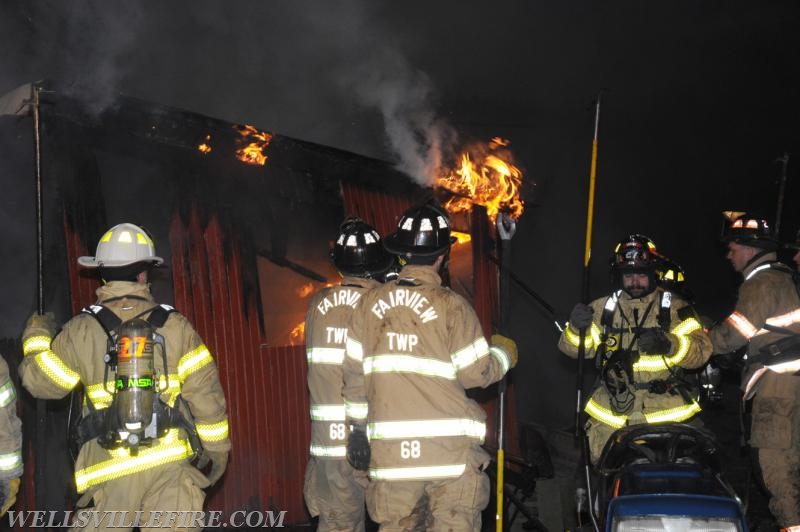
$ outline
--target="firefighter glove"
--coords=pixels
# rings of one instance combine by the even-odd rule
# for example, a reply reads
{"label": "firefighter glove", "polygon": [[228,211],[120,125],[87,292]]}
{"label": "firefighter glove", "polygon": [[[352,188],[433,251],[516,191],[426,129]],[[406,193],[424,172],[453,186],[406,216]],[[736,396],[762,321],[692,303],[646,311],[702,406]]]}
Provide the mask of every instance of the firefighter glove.
{"label": "firefighter glove", "polygon": [[591,307],[582,303],[577,303],[571,311],[569,318],[569,323],[575,330],[584,329],[590,326],[592,322],[593,311]]}
{"label": "firefighter glove", "polygon": [[369,443],[364,426],[354,426],[349,434],[347,444],[347,459],[351,466],[357,470],[366,471],[369,467],[371,452]]}
{"label": "firefighter glove", "polygon": [[496,334],[491,337],[491,343],[492,347],[500,348],[507,356],[510,364],[509,369],[516,366],[518,359],[518,349],[515,341],[503,335]]}
{"label": "firefighter glove", "polygon": [[23,341],[35,336],[45,336],[52,339],[57,330],[57,327],[54,315],[51,311],[44,314],[34,313],[27,320],[23,334]]}
{"label": "firefighter glove", "polygon": [[0,518],[2,518],[16,501],[16,497],[19,489],[20,481],[19,477],[12,479],[7,479],[2,481],[0,488],[2,499],[2,507],[0,507]]}
{"label": "firefighter glove", "polygon": [[638,341],[638,345],[640,350],[646,353],[663,355],[665,354],[669,354],[672,349],[672,344],[666,332],[659,328],[648,328],[643,331]]}
{"label": "firefighter glove", "polygon": [[210,486],[213,486],[223,475],[226,469],[229,456],[229,451],[212,451],[206,450],[205,453],[212,462],[211,468],[206,476],[210,482]]}

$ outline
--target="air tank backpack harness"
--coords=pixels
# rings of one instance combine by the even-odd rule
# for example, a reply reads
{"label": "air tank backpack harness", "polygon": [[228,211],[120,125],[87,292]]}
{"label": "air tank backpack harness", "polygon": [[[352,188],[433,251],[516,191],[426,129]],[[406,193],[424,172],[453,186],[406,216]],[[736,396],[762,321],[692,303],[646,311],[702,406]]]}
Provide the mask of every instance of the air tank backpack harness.
{"label": "air tank backpack harness", "polygon": [[[89,413],[80,420],[71,435],[72,443],[78,448],[88,441],[96,437],[99,445],[108,450],[126,448],[133,457],[137,455],[140,446],[150,446],[166,435],[170,428],[183,428],[195,455],[203,459],[202,446],[194,425],[177,406],[182,400],[179,395],[173,408],[160,398],[161,393],[167,390],[168,378],[166,346],[163,337],[155,331],[164,325],[168,317],[175,309],[167,305],[157,305],[123,322],[113,311],[102,305],[92,305],[81,310],[96,319],[108,336],[108,348],[105,355],[104,386],[112,398],[109,408],[97,409],[90,398],[85,398]],[[113,373],[113,389],[108,389],[110,384],[109,373]],[[156,361],[160,361],[161,371],[156,369]]]}

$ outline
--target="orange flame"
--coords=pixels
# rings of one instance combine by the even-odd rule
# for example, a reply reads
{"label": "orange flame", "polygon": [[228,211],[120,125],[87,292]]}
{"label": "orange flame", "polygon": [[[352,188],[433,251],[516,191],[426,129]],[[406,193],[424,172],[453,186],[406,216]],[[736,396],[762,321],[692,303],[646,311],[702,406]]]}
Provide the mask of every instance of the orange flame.
{"label": "orange flame", "polygon": [[457,231],[451,231],[451,236],[456,238],[456,244],[466,243],[471,241],[471,234]]}
{"label": "orange flame", "polygon": [[291,330],[290,335],[291,340],[295,341],[299,341],[304,338],[305,328],[305,323],[306,322],[302,321]]}
{"label": "orange flame", "polygon": [[[265,152],[272,138],[271,134],[261,131],[250,125],[239,127],[239,133],[242,137],[237,144],[242,147],[236,150],[236,155],[239,160],[248,164],[259,165],[265,165],[267,160],[267,156]],[[247,145],[242,146],[247,140],[251,141]]]}
{"label": "orange flame", "polygon": [[197,149],[204,155],[209,153],[213,150],[212,149],[209,143],[211,139],[211,135],[210,134],[205,136],[205,138],[203,142],[198,145]]}
{"label": "orange flame", "polygon": [[315,290],[315,287],[313,283],[310,282],[298,288],[296,292],[299,298],[305,298],[312,294]]}
{"label": "orange flame", "polygon": [[465,149],[460,155],[460,167],[452,170],[438,179],[438,185],[452,192],[456,195],[445,203],[445,208],[452,214],[469,211],[473,204],[483,205],[486,209],[489,217],[494,222],[499,212],[503,212],[516,219],[520,217],[524,210],[524,203],[520,196],[520,188],[522,181],[522,171],[513,164],[512,154],[507,147],[510,141],[496,137],[487,144],[477,143]]}

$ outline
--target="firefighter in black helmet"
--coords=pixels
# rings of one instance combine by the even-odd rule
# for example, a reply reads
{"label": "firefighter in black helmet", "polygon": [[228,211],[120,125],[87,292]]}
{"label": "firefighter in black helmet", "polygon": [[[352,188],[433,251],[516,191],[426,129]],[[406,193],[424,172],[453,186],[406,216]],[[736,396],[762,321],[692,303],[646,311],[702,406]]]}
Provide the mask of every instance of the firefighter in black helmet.
{"label": "firefighter in black helmet", "polygon": [[800,344],[797,340],[800,329],[800,296],[794,282],[792,269],[777,260],[778,243],[765,219],[753,213],[726,211],[724,215],[726,222],[722,239],[728,246],[727,257],[735,271],[741,273],[743,280],[733,312],[709,331],[715,354],[726,354],[746,346],[747,354],[741,385],[745,399],[752,399],[750,445],[755,448],[762,478],[770,493],[770,510],[780,526],[788,530],[800,529],[800,406],[800,378],[794,375],[799,367]]}
{"label": "firefighter in black helmet", "polygon": [[401,218],[396,232],[385,239],[385,247],[405,264],[396,280],[387,283],[364,295],[363,304],[353,315],[348,332],[345,366],[345,396],[348,401],[368,401],[367,425],[371,456],[363,449],[368,440],[356,429],[348,445],[348,455],[358,467],[368,469],[371,481],[367,491],[367,505],[372,519],[384,530],[407,529],[422,530],[431,528],[457,530],[479,530],[481,512],[489,500],[489,479],[482,471],[491,458],[480,446],[485,436],[485,411],[465,395],[466,388],[485,387],[497,381],[517,362],[516,345],[510,339],[494,335],[491,346],[486,340],[474,310],[464,298],[444,286],[438,273],[451,247],[449,215],[437,204],[427,203],[407,210]]}
{"label": "firefighter in black helmet", "polygon": [[365,526],[364,495],[367,480],[365,472],[356,470],[346,461],[346,442],[350,431],[347,419],[356,420],[362,424],[366,421],[367,407],[366,402],[345,402],[342,392],[343,381],[342,372],[348,323],[351,315],[360,305],[364,293],[375,287],[394,263],[394,258],[385,251],[379,234],[369,225],[359,218],[349,217],[341,223],[330,257],[342,277],[340,285],[323,288],[311,298],[305,324],[311,428],[310,459],[306,469],[304,493],[307,506],[312,516],[319,516],[318,530],[322,532],[333,531],[363,531]]}
{"label": "firefighter in black helmet", "polygon": [[616,246],[610,260],[613,291],[612,295],[594,300],[588,305],[580,303],[575,306],[558,344],[561,351],[574,359],[578,356],[579,330],[586,329],[585,341],[586,357],[594,358],[602,378],[583,409],[589,416],[586,427],[592,461],[597,461],[606,442],[614,431],[627,425],[645,423],[684,422],[701,410],[696,401],[687,393],[679,374],[681,368],[692,369],[701,367],[710,357],[711,345],[692,309],[681,297],[657,285],[657,269],[661,259],[653,240],[641,234],[631,234],[622,239]]}

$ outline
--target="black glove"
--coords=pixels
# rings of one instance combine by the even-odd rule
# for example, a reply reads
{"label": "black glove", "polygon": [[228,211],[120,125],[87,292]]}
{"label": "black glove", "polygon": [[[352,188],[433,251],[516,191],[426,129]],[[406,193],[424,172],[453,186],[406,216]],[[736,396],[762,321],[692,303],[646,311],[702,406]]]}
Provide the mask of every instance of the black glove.
{"label": "black glove", "polygon": [[582,303],[577,303],[571,311],[569,318],[569,324],[575,329],[583,329],[589,327],[592,322],[593,311],[591,307]]}
{"label": "black glove", "polygon": [[642,332],[638,340],[638,345],[640,350],[646,353],[662,355],[669,354],[672,348],[672,344],[667,335],[661,328],[648,328]]}
{"label": "black glove", "polygon": [[364,427],[354,427],[348,436],[347,447],[347,460],[353,468],[364,471],[369,468],[371,453],[369,442]]}

